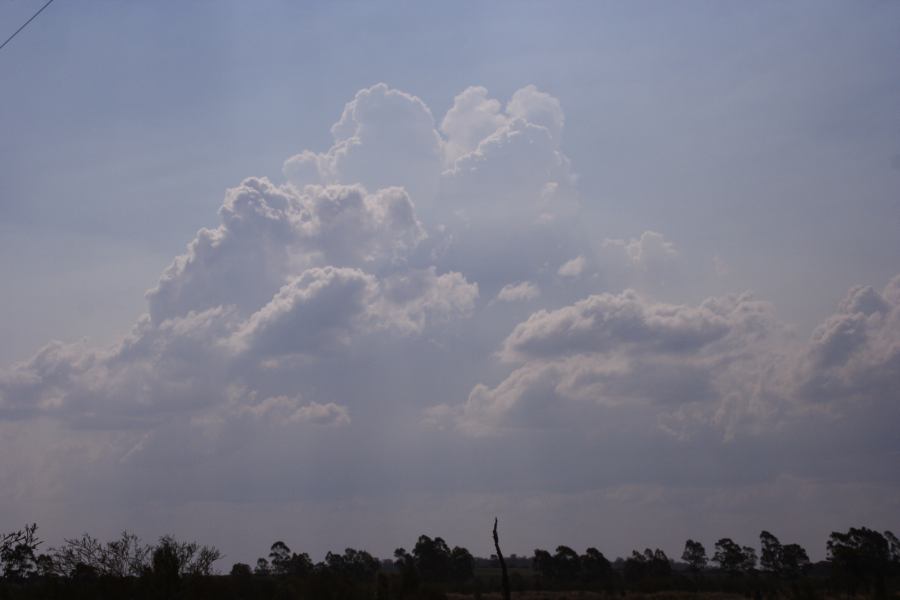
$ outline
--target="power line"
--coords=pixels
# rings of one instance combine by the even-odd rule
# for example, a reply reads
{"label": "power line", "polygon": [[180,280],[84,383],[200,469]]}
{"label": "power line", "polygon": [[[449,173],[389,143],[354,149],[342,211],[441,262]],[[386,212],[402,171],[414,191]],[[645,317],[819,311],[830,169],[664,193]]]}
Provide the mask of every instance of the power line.
{"label": "power line", "polygon": [[46,8],[55,0],[48,0],[43,6],[22,25],[8,38],[0,45],[0,51],[19,33],[30,23]]}

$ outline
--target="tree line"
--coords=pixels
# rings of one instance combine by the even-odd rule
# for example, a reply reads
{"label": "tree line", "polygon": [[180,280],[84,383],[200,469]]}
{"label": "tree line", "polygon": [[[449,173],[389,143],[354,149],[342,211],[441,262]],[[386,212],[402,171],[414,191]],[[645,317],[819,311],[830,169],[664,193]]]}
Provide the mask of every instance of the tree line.
{"label": "tree line", "polygon": [[500,590],[502,576],[509,572],[503,588],[519,592],[530,590],[590,590],[615,594],[672,591],[733,593],[761,597],[820,597],[838,595],[886,598],[900,591],[900,540],[890,531],[880,532],[862,527],[831,533],[826,543],[826,560],[814,564],[799,543],[783,543],[769,531],[760,532],[758,549],[724,537],[716,541],[709,554],[702,543],[689,538],[678,561],[659,549],[634,550],[630,556],[610,560],[594,546],[580,554],[568,546],[558,546],[553,552],[537,548],[531,557],[507,556],[500,573],[500,557],[476,558],[464,547],[448,545],[443,538],[421,535],[409,551],[398,547],[391,558],[381,560],[362,549],[346,548],[342,553],[328,552],[321,562],[314,562],[306,552],[294,552],[283,540],[276,541],[254,565],[235,563],[227,573],[216,572],[215,564],[224,558],[217,548],[166,536],[149,545],[127,531],[107,543],[88,535],[64,540],[58,547],[44,549],[35,524],[0,535],[0,598],[210,598],[395,599],[442,598],[451,591],[477,597]]}

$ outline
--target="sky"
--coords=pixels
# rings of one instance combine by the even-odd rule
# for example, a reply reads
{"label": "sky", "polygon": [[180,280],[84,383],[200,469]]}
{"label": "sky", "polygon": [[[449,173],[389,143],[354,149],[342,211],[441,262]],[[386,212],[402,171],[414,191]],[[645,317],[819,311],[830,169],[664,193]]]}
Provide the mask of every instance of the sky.
{"label": "sky", "polygon": [[[56,1],[0,53],[0,510],[4,532],[35,521],[50,545],[87,531],[104,540],[127,528],[150,541],[166,533],[218,546],[230,562],[256,560],[277,539],[316,558],[351,545],[384,557],[426,533],[488,556],[492,518],[498,515],[504,551],[530,555],[535,548],[595,546],[612,558],[649,545],[678,558],[688,537],[710,546],[723,536],[750,546],[763,528],[823,559],[828,533],[860,524],[880,530],[900,528],[900,123],[900,5],[892,2],[334,2],[130,2]],[[0,5],[0,38],[12,34],[43,2],[7,0]]]}

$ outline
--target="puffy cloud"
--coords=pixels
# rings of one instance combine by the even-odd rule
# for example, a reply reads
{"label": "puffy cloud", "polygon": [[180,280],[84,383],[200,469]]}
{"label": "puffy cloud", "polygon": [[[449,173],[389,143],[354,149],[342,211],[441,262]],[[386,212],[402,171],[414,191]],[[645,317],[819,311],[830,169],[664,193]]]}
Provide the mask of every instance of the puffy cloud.
{"label": "puffy cloud", "polygon": [[510,118],[501,112],[502,105],[498,100],[489,98],[487,88],[473,85],[454,98],[454,104],[445,116],[441,124],[441,131],[446,137],[445,162],[452,164],[456,159],[475,150],[480,142],[504,126]]}
{"label": "puffy cloud", "polygon": [[304,404],[300,398],[291,398],[287,396],[269,397],[258,403],[237,406],[238,414],[249,415],[256,419],[269,419],[281,424],[302,423],[333,426],[349,425],[350,421],[349,411],[346,407],[331,402],[323,404],[312,402]]}
{"label": "puffy cloud", "polygon": [[417,203],[427,203],[436,193],[443,160],[443,141],[435,129],[434,119],[430,110],[419,98],[380,83],[357,93],[354,99],[346,104],[339,121],[332,126],[334,144],[327,152],[319,154],[305,151],[286,160],[283,169],[289,180],[299,187],[312,183],[360,183],[371,189],[395,186],[404,186]]}
{"label": "puffy cloud", "polygon": [[421,212],[445,221],[478,214],[478,220],[505,218],[528,222],[571,214],[577,205],[573,189],[574,177],[568,160],[558,147],[565,119],[558,100],[530,85],[515,92],[505,108],[482,87],[469,87],[457,96],[437,131],[431,111],[420,99],[381,83],[358,92],[332,128],[335,144],[325,152],[303,151],[284,162],[283,173],[298,188],[313,183],[360,183],[370,189],[404,186]]}
{"label": "puffy cloud", "polygon": [[584,270],[586,263],[584,256],[578,256],[561,265],[557,271],[557,274],[563,277],[576,278],[580,276]]}
{"label": "puffy cloud", "polygon": [[[696,306],[652,302],[630,290],[617,294],[598,294],[553,311],[539,310],[515,327],[502,344],[498,356],[506,362],[521,364],[496,387],[476,384],[465,403],[453,413],[464,431],[482,433],[506,426],[545,426],[578,415],[575,422],[590,423],[582,414],[586,406],[639,407],[658,424],[681,436],[697,423],[705,423],[732,435],[739,423],[752,423],[780,409],[772,403],[780,397],[778,388],[761,383],[759,377],[766,370],[777,371],[775,355],[770,353],[778,328],[771,306],[748,295],[710,298]],[[447,409],[429,416],[447,418]]]}
{"label": "puffy cloud", "polygon": [[245,353],[256,356],[323,353],[334,347],[347,344],[354,335],[374,331],[390,329],[405,333],[420,333],[429,319],[464,316],[471,311],[478,296],[477,285],[468,283],[459,273],[437,275],[434,268],[415,270],[393,275],[381,281],[357,269],[325,267],[310,269],[283,287],[265,307],[254,313],[234,336],[234,343]]}
{"label": "puffy cloud", "polygon": [[522,282],[506,284],[500,291],[497,296],[497,300],[504,302],[512,302],[533,300],[540,295],[540,289],[534,284],[527,281]]}
{"label": "puffy cloud", "polygon": [[268,304],[252,315],[234,336],[235,344],[241,352],[260,357],[296,354],[313,354],[327,351],[334,346],[347,343],[353,332],[363,327],[370,306],[377,292],[376,278],[355,269],[326,267],[308,270],[281,288]]}
{"label": "puffy cloud", "polygon": [[[450,481],[471,489],[591,489],[641,478],[652,483],[771,477],[788,461],[799,472],[818,468],[820,441],[795,442],[796,456],[772,456],[799,428],[801,414],[811,438],[826,432],[848,436],[875,421],[861,412],[877,404],[881,415],[895,415],[900,331],[900,277],[880,291],[858,286],[803,346],[789,338],[770,305],[747,294],[716,296],[701,302],[668,302],[628,289],[643,276],[669,270],[680,255],[662,234],[647,230],[634,239],[609,239],[592,248],[589,234],[575,226],[574,175],[560,145],[565,120],[557,100],[531,86],[517,91],[505,106],[475,86],[458,95],[438,129],[422,100],[381,84],[358,92],[333,128],[334,145],[323,153],[305,151],[285,162],[286,185],[251,177],[227,192],[216,227],[201,230],[148,294],[148,312],[120,342],[106,349],[56,342],[0,375],[0,443],[8,456],[25,447],[34,462],[33,441],[5,435],[19,426],[52,438],[54,470],[35,489],[43,490],[71,470],[69,490],[83,488],[88,463],[98,489],[121,488],[137,500],[178,490],[186,498],[345,498],[377,491],[444,490]],[[16,483],[18,473],[7,468],[2,481]],[[871,450],[859,442],[859,457]]]}
{"label": "puffy cloud", "polygon": [[500,208],[515,210],[512,216],[520,215],[533,220],[545,212],[569,214],[574,210],[575,202],[571,195],[571,186],[574,180],[568,159],[557,150],[551,134],[546,127],[534,124],[521,118],[511,120],[479,143],[475,149],[459,157],[444,174],[442,182],[442,202],[449,204],[448,208],[462,208],[469,212],[477,209],[480,219],[501,217]]}
{"label": "puffy cloud", "polygon": [[[244,319],[233,309],[220,306],[155,323],[143,318],[128,337],[109,350],[97,351],[78,345],[51,344],[31,359],[0,376],[0,410],[7,417],[45,414],[93,427],[148,426],[174,414],[207,410],[226,401],[230,385],[252,384],[260,376],[254,369],[278,364],[267,361],[301,354],[314,359],[347,347],[352,339],[382,332],[402,336],[420,334],[429,323],[469,315],[478,296],[477,286],[469,283],[458,273],[437,274],[433,268],[397,274],[381,279],[353,268],[319,267],[308,269],[283,286],[266,305]],[[289,385],[302,385],[302,381],[292,381]]]}
{"label": "puffy cloud", "polygon": [[293,271],[314,265],[361,266],[378,269],[382,264],[400,261],[426,237],[407,194],[399,188],[388,188],[369,194],[360,186],[309,186],[302,190],[275,185],[264,178],[249,178],[227,192],[220,214],[221,224],[215,229],[201,229],[188,247],[188,252],[176,258],[163,274],[159,282],[147,295],[150,314],[154,322],[221,305],[233,305],[245,312],[254,311],[267,302]]}
{"label": "puffy cloud", "polygon": [[595,295],[559,310],[537,312],[516,327],[503,344],[501,355],[507,360],[554,357],[587,352],[602,353],[633,347],[676,353],[690,353],[732,335],[762,335],[770,324],[771,306],[747,296],[710,298],[697,307],[649,302],[629,289],[622,293]]}
{"label": "puffy cloud", "polygon": [[851,289],[834,314],[827,318],[813,333],[798,373],[798,393],[813,403],[822,404],[833,404],[835,409],[840,411],[853,410],[854,405],[860,403],[874,403],[895,413],[899,409],[895,397],[900,381],[900,293],[900,276],[896,276],[880,293],[869,286],[857,286]]}
{"label": "puffy cloud", "polygon": [[[615,412],[617,421],[636,419],[661,432],[683,440],[710,428],[726,439],[780,430],[796,431],[798,427],[816,428],[834,435],[840,421],[875,433],[886,415],[899,415],[894,393],[900,382],[900,278],[896,277],[880,293],[865,285],[852,288],[835,314],[825,319],[803,346],[775,319],[772,305],[746,294],[714,297],[695,305],[654,302],[630,290],[617,294],[597,294],[555,310],[539,310],[515,326],[500,346],[497,357],[516,366],[498,385],[475,384],[464,404],[436,406],[425,415],[429,424],[455,423],[462,432],[479,435],[528,428],[576,427],[588,431]],[[827,419],[817,415],[824,407],[831,414]]]}
{"label": "puffy cloud", "polygon": [[555,146],[559,146],[565,119],[559,100],[549,94],[540,91],[533,85],[528,85],[514,93],[506,108],[506,112],[513,118],[520,118],[539,126],[546,128]]}

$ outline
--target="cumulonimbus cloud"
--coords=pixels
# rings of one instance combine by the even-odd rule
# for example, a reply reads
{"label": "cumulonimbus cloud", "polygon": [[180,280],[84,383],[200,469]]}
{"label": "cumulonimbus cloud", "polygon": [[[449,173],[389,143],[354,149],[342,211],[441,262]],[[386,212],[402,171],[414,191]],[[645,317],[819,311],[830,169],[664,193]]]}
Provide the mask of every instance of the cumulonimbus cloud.
{"label": "cumulonimbus cloud", "polygon": [[558,99],[529,85],[503,103],[478,86],[464,90],[439,122],[420,98],[381,84],[359,91],[339,115],[330,149],[301,151],[283,163],[284,184],[252,176],[226,192],[217,226],[200,230],[147,294],[147,313],[109,349],[55,342],[0,375],[0,421],[55,423],[72,431],[103,431],[103,443],[84,452],[114,455],[125,466],[167,464],[197,452],[226,472],[217,451],[234,447],[289,471],[301,455],[306,483],[317,482],[317,461],[341,460],[346,472],[377,465],[370,446],[391,447],[412,479],[425,486],[434,470],[425,455],[468,474],[468,466],[451,451],[401,448],[401,440],[432,441],[432,432],[419,424],[444,425],[446,449],[460,446],[459,435],[477,434],[488,449],[492,434],[524,446],[538,430],[545,439],[575,445],[597,431],[613,432],[624,422],[648,444],[687,440],[698,434],[721,444],[769,434],[800,416],[836,419],[876,407],[894,406],[900,370],[900,278],[881,290],[857,287],[806,343],[793,338],[770,304],[749,294],[719,295],[697,302],[669,302],[647,293],[641,283],[664,278],[682,257],[673,241],[651,230],[632,238],[597,236],[576,226],[581,204],[574,169],[563,151],[565,117]]}

